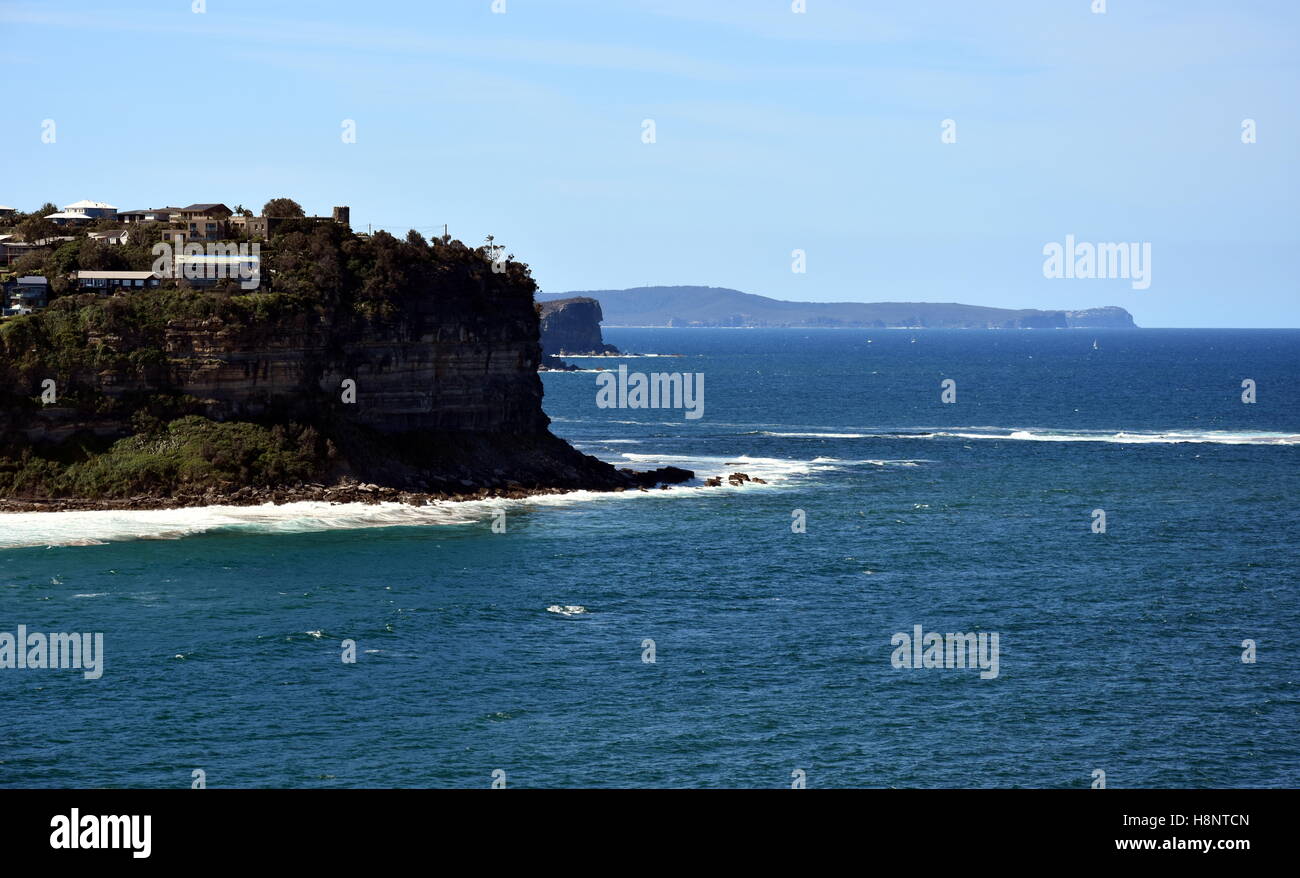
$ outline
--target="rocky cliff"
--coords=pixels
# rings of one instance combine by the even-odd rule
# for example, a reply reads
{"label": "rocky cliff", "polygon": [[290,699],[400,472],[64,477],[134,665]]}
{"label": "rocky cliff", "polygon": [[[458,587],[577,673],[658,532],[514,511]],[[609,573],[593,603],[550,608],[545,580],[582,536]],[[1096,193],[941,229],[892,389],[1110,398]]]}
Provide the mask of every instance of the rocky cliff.
{"label": "rocky cliff", "polygon": [[1095,308],[1065,312],[1068,328],[1107,328],[1130,329],[1136,328],[1132,316],[1123,308],[1116,306],[1106,306]]}
{"label": "rocky cliff", "polygon": [[539,320],[527,266],[512,262],[503,273],[492,271],[492,255],[450,241],[433,245],[378,236],[368,241],[336,228],[275,240],[272,291],[159,289],[130,291],[108,298],[88,294],[61,298],[44,312],[0,324],[0,497],[80,497],[177,494],[208,498],[252,485],[279,486],[356,479],[405,490],[461,495],[486,490],[621,489],[655,482],[581,454],[551,433],[541,403]]}
{"label": "rocky cliff", "polygon": [[540,330],[543,353],[547,355],[618,354],[617,348],[603,342],[600,326],[603,316],[600,304],[596,299],[585,297],[564,298],[540,302]]}

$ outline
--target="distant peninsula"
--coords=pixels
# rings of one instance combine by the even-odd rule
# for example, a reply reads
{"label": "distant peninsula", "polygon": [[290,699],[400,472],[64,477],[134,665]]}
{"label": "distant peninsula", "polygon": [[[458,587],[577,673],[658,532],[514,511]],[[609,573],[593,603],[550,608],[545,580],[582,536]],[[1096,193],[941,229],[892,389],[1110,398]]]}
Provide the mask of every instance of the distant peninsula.
{"label": "distant peninsula", "polygon": [[537,294],[539,303],[577,297],[598,300],[606,326],[683,327],[806,327],[1032,329],[1078,328],[1091,329],[1137,329],[1131,315],[1122,307],[1110,306],[1078,310],[1007,309],[954,303],[877,302],[873,303],[784,301],[727,288],[696,286],[653,286],[640,288]]}

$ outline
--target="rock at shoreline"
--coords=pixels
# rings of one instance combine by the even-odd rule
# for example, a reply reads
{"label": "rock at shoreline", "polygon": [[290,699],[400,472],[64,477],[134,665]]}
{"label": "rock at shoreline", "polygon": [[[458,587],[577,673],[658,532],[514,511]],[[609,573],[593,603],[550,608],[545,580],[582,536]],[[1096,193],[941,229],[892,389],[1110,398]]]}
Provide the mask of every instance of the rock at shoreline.
{"label": "rock at shoreline", "polygon": [[597,300],[585,297],[540,302],[538,306],[540,317],[540,338],[544,355],[618,355],[618,349],[603,342],[600,324],[603,317],[600,304]]}

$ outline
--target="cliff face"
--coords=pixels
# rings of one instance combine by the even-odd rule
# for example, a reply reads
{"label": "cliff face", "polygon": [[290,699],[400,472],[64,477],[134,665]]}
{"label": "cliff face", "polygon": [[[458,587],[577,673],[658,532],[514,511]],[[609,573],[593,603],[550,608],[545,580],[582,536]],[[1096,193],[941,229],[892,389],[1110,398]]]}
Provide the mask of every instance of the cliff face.
{"label": "cliff face", "polygon": [[[190,409],[217,420],[255,419],[269,416],[313,419],[326,412],[387,434],[418,430],[485,431],[530,435],[545,432],[549,421],[541,409],[542,387],[534,372],[540,356],[536,319],[528,290],[488,290],[473,307],[457,307],[432,295],[412,300],[396,319],[329,322],[312,313],[250,327],[215,317],[167,321],[160,345],[167,361],[142,369],[131,366],[129,356],[156,341],[141,334],[118,334],[89,328],[85,341],[102,362],[126,354],[127,361],[73,369],[62,375],[62,394],[90,391],[116,401],[161,389],[196,399]],[[128,430],[127,410],[96,417],[94,412],[55,405],[36,408],[24,419],[30,439],[59,438],[54,423],[75,413],[102,434]],[[343,400],[346,380],[355,382],[354,402]]]}
{"label": "cliff face", "polygon": [[[345,326],[310,325],[303,321],[271,331],[227,330],[209,321],[188,321],[167,327],[165,350],[171,363],[171,379],[179,391],[205,401],[205,414],[219,420],[258,418],[272,413],[304,418],[323,407],[387,435],[411,431],[470,431],[533,435],[545,432],[549,421],[541,409],[542,386],[534,373],[540,354],[530,296],[498,294],[485,297],[477,314],[439,306],[434,296],[417,302],[395,323],[361,321]],[[343,402],[346,381],[355,381],[355,402]]]}
{"label": "cliff face", "polygon": [[[462,492],[467,488],[612,489],[646,483],[576,450],[549,432],[540,377],[539,317],[533,301],[534,284],[523,269],[498,275],[469,257],[428,269],[430,257],[420,254],[431,277],[420,279],[414,267],[403,267],[400,293],[344,306],[323,297],[277,310],[277,295],[246,297],[178,290],[139,290],[109,298],[86,295],[57,300],[47,312],[7,323],[0,333],[0,495],[19,496],[23,484],[82,484],[69,476],[61,481],[26,462],[36,455],[62,465],[84,463],[85,448],[108,459],[109,443],[127,436],[165,452],[169,449],[167,426],[197,415],[214,423],[244,422],[288,433],[321,482],[353,477],[407,490]],[[40,400],[47,379],[55,382],[57,401]],[[254,471],[274,471],[260,456]],[[185,481],[186,461],[170,482]],[[78,490],[59,487],[58,496],[74,496]]]}
{"label": "cliff face", "polygon": [[542,350],[545,355],[618,354],[617,347],[603,343],[600,325],[603,316],[600,304],[597,300],[585,296],[541,302],[540,308],[540,327]]}
{"label": "cliff face", "polygon": [[1107,328],[1130,329],[1137,328],[1132,317],[1124,308],[1116,306],[1107,306],[1073,311],[1065,311],[1069,328]]}

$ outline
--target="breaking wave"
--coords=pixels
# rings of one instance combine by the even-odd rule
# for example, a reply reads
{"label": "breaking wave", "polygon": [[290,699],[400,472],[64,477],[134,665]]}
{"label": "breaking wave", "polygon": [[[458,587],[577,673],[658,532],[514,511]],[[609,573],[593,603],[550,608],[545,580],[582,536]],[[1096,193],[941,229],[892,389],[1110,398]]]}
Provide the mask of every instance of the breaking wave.
{"label": "breaking wave", "polygon": [[972,428],[910,430],[880,430],[857,432],[793,432],[755,431],[755,435],[791,438],[859,439],[944,439],[1058,442],[1101,442],[1123,444],[1152,444],[1197,443],[1239,445],[1300,445],[1300,434],[1274,432],[1181,430],[1161,431],[1128,431]]}

